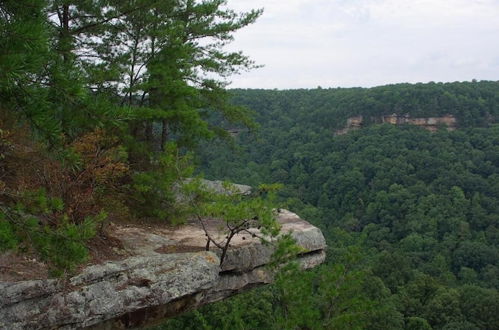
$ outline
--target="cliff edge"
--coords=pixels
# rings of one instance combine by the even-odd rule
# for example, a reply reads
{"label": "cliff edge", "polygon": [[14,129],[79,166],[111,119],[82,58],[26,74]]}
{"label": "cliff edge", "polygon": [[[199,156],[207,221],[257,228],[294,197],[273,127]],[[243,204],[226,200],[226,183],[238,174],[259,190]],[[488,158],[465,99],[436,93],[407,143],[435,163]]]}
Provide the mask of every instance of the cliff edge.
{"label": "cliff edge", "polygon": [[[376,124],[381,124],[386,123],[394,125],[412,125],[421,127],[431,132],[436,132],[440,127],[444,127],[449,131],[453,131],[457,129],[458,121],[453,115],[447,115],[440,117],[433,117],[411,118],[409,114],[400,115],[395,113],[394,114],[368,118],[370,122]],[[346,134],[351,131],[363,128],[365,124],[365,118],[361,115],[359,116],[351,117],[347,119],[346,126],[342,129],[336,130],[333,134],[337,136]]]}
{"label": "cliff edge", "polygon": [[[0,282],[0,329],[67,329],[82,328],[105,329],[123,329],[147,325],[208,303],[220,300],[250,288],[272,282],[272,272],[266,267],[273,251],[272,245],[262,244],[256,235],[238,234],[231,242],[231,246],[224,261],[220,267],[220,250],[205,251],[206,243],[205,231],[194,223],[178,227],[159,227],[149,228],[113,225],[111,235],[121,243],[126,255],[122,260],[89,266],[67,281],[52,279]],[[279,210],[278,220],[282,226],[281,233],[290,233],[303,249],[297,260],[304,269],[315,267],[324,261],[326,242],[320,230],[287,210]],[[209,228],[211,235],[216,235],[220,225],[214,221]],[[250,228],[249,232],[258,233],[258,228]]]}

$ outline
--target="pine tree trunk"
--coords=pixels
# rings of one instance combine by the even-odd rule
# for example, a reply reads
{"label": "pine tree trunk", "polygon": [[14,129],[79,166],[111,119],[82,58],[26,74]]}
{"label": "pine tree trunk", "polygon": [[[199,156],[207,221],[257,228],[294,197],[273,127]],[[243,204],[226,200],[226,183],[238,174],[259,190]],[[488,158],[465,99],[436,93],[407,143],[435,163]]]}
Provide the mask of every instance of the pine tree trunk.
{"label": "pine tree trunk", "polygon": [[165,145],[168,140],[169,132],[168,122],[167,120],[163,120],[162,122],[162,126],[161,145],[161,150],[164,151],[165,149]]}
{"label": "pine tree trunk", "polygon": [[70,46],[71,43],[70,38],[71,38],[69,28],[69,23],[70,19],[69,14],[69,5],[66,4],[62,6],[61,28],[60,43],[60,50],[62,54],[64,63],[68,63],[70,56],[71,47]]}

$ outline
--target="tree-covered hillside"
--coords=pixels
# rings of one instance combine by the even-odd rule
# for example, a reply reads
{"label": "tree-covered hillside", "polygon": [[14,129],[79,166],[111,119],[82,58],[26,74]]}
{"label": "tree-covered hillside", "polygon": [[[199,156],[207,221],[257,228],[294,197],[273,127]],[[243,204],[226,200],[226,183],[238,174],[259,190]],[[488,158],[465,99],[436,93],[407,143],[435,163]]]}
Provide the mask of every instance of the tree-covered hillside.
{"label": "tree-covered hillside", "polygon": [[259,122],[273,121],[278,119],[279,123],[272,123],[277,128],[292,128],[299,121],[304,127],[337,129],[344,126],[347,118],[362,115],[368,120],[374,118],[395,113],[401,115],[408,114],[412,117],[435,117],[447,115],[454,115],[461,127],[480,126],[485,126],[499,119],[499,82],[486,81],[474,82],[439,83],[417,84],[400,84],[368,88],[348,88],[300,90],[232,90],[233,102],[250,107],[257,112]]}
{"label": "tree-covered hillside", "polygon": [[[261,182],[282,183],[286,186],[281,192],[282,204],[323,229],[329,244],[328,261],[320,270],[283,278],[274,286],[190,316],[204,322],[207,328],[229,328],[223,319],[228,316],[244,330],[248,321],[255,326],[247,328],[287,329],[499,329],[499,126],[492,124],[490,117],[499,114],[499,84],[494,82],[473,82],[469,83],[398,85],[370,89],[271,91],[254,90],[233,92],[235,102],[246,105],[255,111],[261,128],[255,135],[244,131],[237,138],[237,147],[221,145],[203,149],[202,165],[208,177],[224,178],[247,184]],[[391,114],[399,109],[414,116],[436,116],[452,113],[459,119],[460,129],[452,132],[442,129],[435,133],[413,126],[374,125],[336,137],[331,128],[344,124],[345,118],[355,115]],[[169,323],[188,327],[192,319],[187,316]]]}
{"label": "tree-covered hillside", "polygon": [[[25,273],[16,268],[16,262],[32,267],[44,267],[40,277],[70,275],[102,250],[115,253],[106,231],[110,222],[153,223],[157,220],[174,224],[191,217],[223,218],[238,225],[229,228],[222,250],[226,251],[235,228],[243,228],[249,218],[258,222],[264,232],[275,235],[278,231],[270,198],[277,182],[285,185],[280,194],[281,204],[321,227],[329,243],[328,262],[316,270],[304,273],[289,265],[276,275],[276,284],[170,321],[164,329],[487,329],[499,329],[499,126],[499,82],[404,84],[367,89],[263,90],[225,90],[229,75],[255,67],[254,62],[240,52],[225,49],[237,31],[255,22],[263,11],[235,12],[225,0],[4,0],[0,2],[0,245],[2,278],[24,279]],[[452,115],[458,119],[458,131],[431,133],[414,126],[366,125],[378,117],[395,113],[417,117]],[[209,179],[223,179],[254,185],[268,183],[258,196],[214,195],[200,189],[199,180],[186,180],[194,175],[193,158]],[[348,117],[364,115],[366,128],[335,137],[334,131],[344,126]],[[209,139],[228,136],[227,128],[239,131],[235,145]],[[260,129],[255,132],[255,125],[246,107],[253,111]],[[190,198],[177,198],[180,190]]]}

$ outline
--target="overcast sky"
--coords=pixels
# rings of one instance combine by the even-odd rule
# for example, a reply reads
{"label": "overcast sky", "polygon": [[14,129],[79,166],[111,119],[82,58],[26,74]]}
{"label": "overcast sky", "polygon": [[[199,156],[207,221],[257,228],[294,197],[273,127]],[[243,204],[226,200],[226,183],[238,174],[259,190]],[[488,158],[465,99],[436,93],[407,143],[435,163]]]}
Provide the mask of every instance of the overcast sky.
{"label": "overcast sky", "polygon": [[280,89],[297,88],[371,86],[403,82],[491,80],[499,80],[499,0],[228,0],[228,6],[239,11],[254,8],[264,8],[265,12],[256,23],[236,33],[236,40],[229,48],[241,50],[264,67],[232,78],[232,88],[276,88]]}

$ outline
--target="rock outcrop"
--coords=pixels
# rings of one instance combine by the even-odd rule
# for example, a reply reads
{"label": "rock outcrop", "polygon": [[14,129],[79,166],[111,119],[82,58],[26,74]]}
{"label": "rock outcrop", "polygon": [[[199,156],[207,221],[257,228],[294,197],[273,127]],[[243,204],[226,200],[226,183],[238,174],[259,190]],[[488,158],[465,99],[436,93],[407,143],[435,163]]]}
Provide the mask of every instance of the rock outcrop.
{"label": "rock outcrop", "polygon": [[455,130],[457,123],[456,117],[449,115],[438,117],[411,118],[408,114],[402,115],[393,114],[391,115],[382,117],[382,123],[387,123],[391,124],[398,125],[408,124],[422,127],[432,132],[437,131],[439,126],[445,127],[449,130]]}
{"label": "rock outcrop", "polygon": [[[454,116],[450,115],[439,117],[431,117],[413,118],[408,115],[409,114],[402,115],[394,114],[378,117],[369,118],[372,123],[386,123],[394,125],[402,125],[406,124],[418,126],[430,131],[433,132],[437,131],[439,127],[445,127],[446,129],[451,131],[456,129],[457,125],[457,120]],[[350,131],[359,129],[364,126],[364,120],[363,116],[355,116],[347,119],[346,126],[342,129],[335,131],[335,135],[342,135],[347,133]]]}
{"label": "rock outcrop", "polygon": [[[12,282],[0,282],[0,329],[72,329],[76,328],[121,329],[146,325],[214,301],[220,300],[247,289],[272,282],[272,273],[267,267],[273,250],[271,245],[265,245],[248,233],[235,236],[225,261],[220,267],[219,251],[205,251],[206,239],[204,231],[193,223],[178,228],[158,227],[113,226],[112,235],[121,242],[128,256],[122,260],[89,266],[67,281],[47,279]],[[304,269],[314,267],[325,260],[325,241],[321,231],[287,210],[280,210],[278,219],[282,226],[282,232],[290,232],[304,252],[296,258]],[[218,227],[214,221],[210,228],[215,236]],[[258,233],[258,229],[252,227],[251,232]]]}
{"label": "rock outcrop", "polygon": [[347,119],[346,127],[342,129],[335,131],[335,135],[342,135],[346,134],[350,131],[355,130],[362,128],[364,123],[363,116],[354,116],[356,117],[351,117]]}

